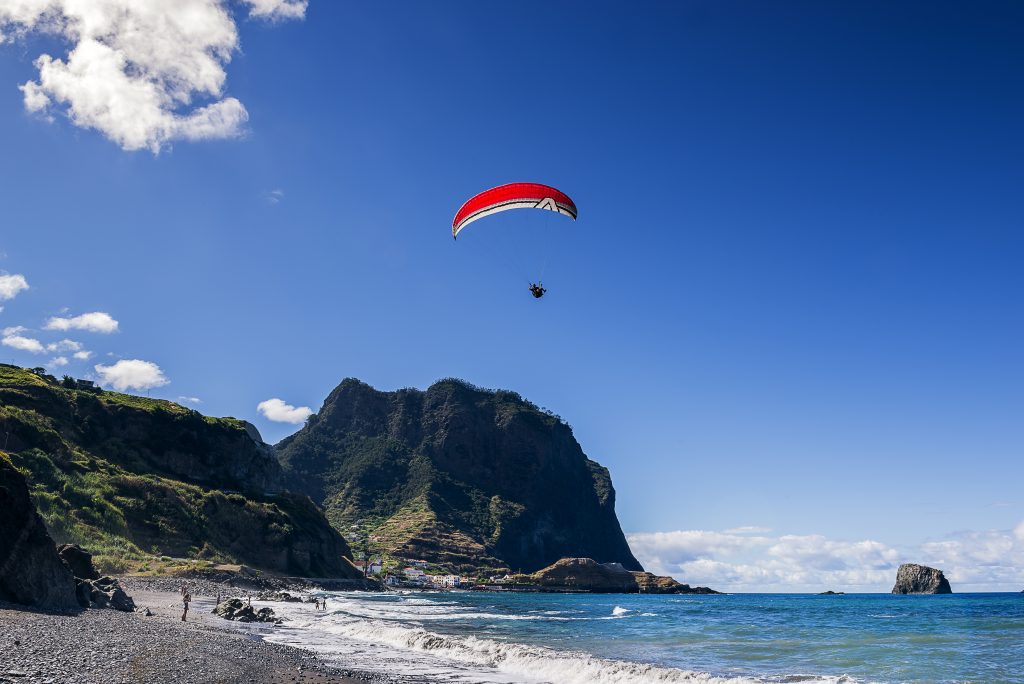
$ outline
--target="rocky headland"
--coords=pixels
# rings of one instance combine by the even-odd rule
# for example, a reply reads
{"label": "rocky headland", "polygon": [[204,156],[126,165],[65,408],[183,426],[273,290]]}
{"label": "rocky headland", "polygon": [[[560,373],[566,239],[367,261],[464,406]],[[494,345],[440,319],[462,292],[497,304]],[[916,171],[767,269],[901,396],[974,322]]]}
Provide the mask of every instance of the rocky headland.
{"label": "rocky headland", "polygon": [[896,594],[952,594],[951,586],[941,570],[917,564],[902,564],[898,569],[896,581],[891,593]]}
{"label": "rocky headland", "polygon": [[293,486],[322,505],[330,522],[348,534],[354,529],[372,553],[394,559],[421,559],[454,572],[485,574],[512,570],[534,572],[566,557],[587,557],[620,564],[627,570],[642,571],[626,542],[615,513],[615,496],[608,470],[585,455],[566,422],[512,392],[483,390],[455,378],[437,382],[425,391],[413,389],[383,392],[352,378],[339,384],[303,429],[275,446]]}
{"label": "rocky headland", "polygon": [[522,579],[523,583],[535,585],[550,591],[577,591],[593,593],[640,593],[663,594],[716,594],[721,593],[706,587],[692,587],[665,576],[657,576],[647,572],[628,570],[618,563],[600,563],[590,558],[565,558]]}

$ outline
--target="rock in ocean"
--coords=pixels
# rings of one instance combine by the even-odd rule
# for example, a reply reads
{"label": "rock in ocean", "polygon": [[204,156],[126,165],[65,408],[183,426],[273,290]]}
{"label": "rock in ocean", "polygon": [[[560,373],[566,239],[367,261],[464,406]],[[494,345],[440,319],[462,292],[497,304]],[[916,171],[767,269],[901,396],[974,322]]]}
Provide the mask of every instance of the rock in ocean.
{"label": "rock in ocean", "polygon": [[940,570],[916,564],[902,564],[898,569],[896,582],[891,593],[896,594],[951,594],[952,590],[948,581]]}

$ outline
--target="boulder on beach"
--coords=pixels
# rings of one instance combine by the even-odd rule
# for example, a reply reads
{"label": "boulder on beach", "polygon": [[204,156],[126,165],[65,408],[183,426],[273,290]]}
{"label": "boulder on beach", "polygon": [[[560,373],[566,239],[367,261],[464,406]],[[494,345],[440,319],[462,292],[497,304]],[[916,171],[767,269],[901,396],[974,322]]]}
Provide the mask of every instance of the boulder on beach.
{"label": "boulder on beach", "polygon": [[57,553],[60,558],[68,567],[76,578],[87,580],[99,579],[100,575],[95,568],[92,561],[92,555],[76,544],[62,544],[57,547]]}
{"label": "boulder on beach", "polygon": [[116,579],[109,577],[101,577],[92,562],[92,555],[76,544],[63,544],[57,547],[57,553],[60,559],[71,571],[75,579],[75,592],[79,606],[83,608],[110,608],[126,612],[133,612],[136,608],[134,602],[124,591]]}
{"label": "boulder on beach", "polygon": [[280,622],[276,617],[274,611],[267,607],[256,609],[247,603],[238,598],[231,598],[219,603],[211,612],[225,619],[245,623],[254,622],[275,623]]}
{"label": "boulder on beach", "polygon": [[293,595],[286,591],[280,591],[276,592],[268,591],[264,591],[257,594],[256,598],[261,601],[282,602],[302,602],[302,598],[298,596]]}
{"label": "boulder on beach", "polygon": [[126,612],[135,612],[135,602],[125,592],[115,578],[100,578],[96,580],[82,580],[79,586],[79,600],[87,590],[90,604],[93,608],[112,608]]}
{"label": "boulder on beach", "polygon": [[896,582],[891,593],[896,594],[952,594],[951,587],[941,570],[921,565],[908,563],[900,566],[898,570]]}
{"label": "boulder on beach", "polygon": [[49,610],[68,611],[77,609],[74,575],[58,557],[56,547],[30,498],[26,480],[4,453],[0,453],[0,600]]}

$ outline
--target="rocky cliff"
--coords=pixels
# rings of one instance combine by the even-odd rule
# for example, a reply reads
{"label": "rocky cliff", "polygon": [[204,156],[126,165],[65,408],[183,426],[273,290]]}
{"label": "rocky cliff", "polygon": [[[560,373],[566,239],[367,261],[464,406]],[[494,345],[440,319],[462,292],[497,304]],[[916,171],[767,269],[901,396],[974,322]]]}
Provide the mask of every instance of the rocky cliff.
{"label": "rocky cliff", "polygon": [[425,391],[408,389],[385,393],[350,378],[337,387],[303,429],[277,445],[278,454],[295,487],[321,502],[329,519],[340,531],[357,533],[373,551],[394,558],[421,558],[454,570],[508,569],[534,571],[567,556],[586,556],[602,562],[620,562],[626,570],[643,570],[629,549],[614,512],[615,496],[607,469],[586,457],[567,424],[512,392],[483,390],[457,380],[440,381]]}
{"label": "rocky cliff", "polygon": [[26,471],[32,497],[54,540],[79,544],[94,553],[101,571],[120,571],[154,556],[189,557],[244,564],[286,574],[323,577],[357,577],[347,543],[306,496],[282,492],[282,472],[271,447],[262,443],[251,424],[231,418],[212,418],[170,402],[116,393],[78,389],[72,381],[62,382],[16,367],[0,364],[0,425],[13,464]]}
{"label": "rocky cliff", "polygon": [[902,564],[898,569],[896,582],[891,593],[896,594],[952,594],[951,586],[940,570],[916,564]]}
{"label": "rocky cliff", "polygon": [[625,570],[623,566],[617,563],[600,563],[590,558],[564,558],[549,566],[542,569],[523,579],[523,583],[533,583],[550,590],[569,591],[584,591],[596,593],[644,593],[667,594],[718,594],[718,592],[706,587],[691,587],[687,584],[682,584],[670,577],[657,576],[647,572]]}
{"label": "rocky cliff", "polygon": [[71,571],[59,558],[54,544],[30,499],[27,483],[5,454],[0,453],[0,600],[45,609],[67,611],[78,609],[75,579]]}

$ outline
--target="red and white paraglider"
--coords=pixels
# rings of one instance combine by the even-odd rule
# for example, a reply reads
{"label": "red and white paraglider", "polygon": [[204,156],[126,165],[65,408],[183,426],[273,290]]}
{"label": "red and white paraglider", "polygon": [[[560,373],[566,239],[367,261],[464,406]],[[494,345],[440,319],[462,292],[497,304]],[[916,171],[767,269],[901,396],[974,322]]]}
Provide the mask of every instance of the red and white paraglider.
{"label": "red and white paraglider", "polygon": [[[537,209],[555,212],[576,220],[578,212],[575,203],[568,195],[553,187],[536,183],[511,183],[489,189],[474,196],[465,202],[455,215],[452,225],[452,238],[457,238],[460,232],[470,224],[478,220],[497,213],[513,209]],[[530,284],[530,291],[536,299],[542,297],[546,291],[539,282]]]}

